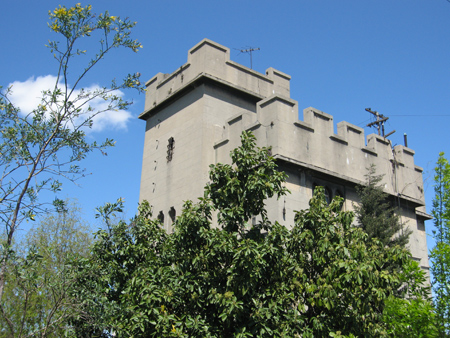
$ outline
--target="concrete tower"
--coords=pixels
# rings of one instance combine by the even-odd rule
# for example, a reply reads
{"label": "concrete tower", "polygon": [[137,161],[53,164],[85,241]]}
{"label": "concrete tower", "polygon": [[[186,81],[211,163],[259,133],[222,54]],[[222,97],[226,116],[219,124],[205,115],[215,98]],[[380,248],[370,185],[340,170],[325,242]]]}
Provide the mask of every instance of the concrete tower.
{"label": "concrete tower", "polygon": [[399,208],[402,220],[412,232],[409,245],[412,254],[424,269],[429,269],[424,221],[431,218],[425,211],[422,169],[414,164],[414,150],[398,145],[393,148],[388,140],[376,134],[369,134],[366,141],[363,129],[344,121],[337,123],[337,134],[334,133],[333,116],[311,107],[303,109],[303,120],[298,119],[298,102],[290,98],[290,76],[272,68],[268,68],[265,75],[230,60],[230,49],[205,38],[188,51],[188,62],[171,74],[158,73],[146,83],[147,88],[145,110],[139,117],[146,121],[146,128],[140,198],[148,200],[153,207],[154,214],[159,217],[168,231],[186,199],[195,200],[203,195],[203,189],[208,180],[209,165],[220,162],[230,163],[229,152],[240,144],[240,135],[243,130],[252,130],[257,138],[259,146],[272,147],[272,154],[277,160],[280,169],[289,175],[286,186],[292,193],[278,200],[274,199],[267,201],[268,217],[288,226],[293,224],[294,211],[307,208],[315,186],[324,186],[329,199],[338,194],[344,198],[344,210],[351,210],[358,201],[355,186],[364,183],[368,166],[376,164],[377,174],[384,174],[383,182],[386,192],[392,196]]}

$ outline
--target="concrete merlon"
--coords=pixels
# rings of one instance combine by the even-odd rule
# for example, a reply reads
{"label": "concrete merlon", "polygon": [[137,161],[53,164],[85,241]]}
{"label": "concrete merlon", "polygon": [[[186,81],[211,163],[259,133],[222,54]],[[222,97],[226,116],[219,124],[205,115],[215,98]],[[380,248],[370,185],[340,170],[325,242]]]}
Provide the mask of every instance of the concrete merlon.
{"label": "concrete merlon", "polygon": [[333,116],[312,107],[309,107],[303,110],[304,122],[308,123],[316,132],[330,136],[334,135]]}
{"label": "concrete merlon", "polygon": [[337,127],[338,135],[348,142],[349,145],[359,148],[363,148],[365,147],[365,143],[364,132],[363,128],[356,126],[345,121],[342,121],[337,124]]}
{"label": "concrete merlon", "polygon": [[414,160],[414,156],[415,152],[413,150],[402,145],[398,145],[394,147],[394,150],[397,162],[398,162],[408,167],[413,168],[415,169]]}
{"label": "concrete merlon", "polygon": [[[164,78],[158,83],[157,84],[157,89],[159,89],[165,85],[173,80],[183,73],[190,65],[190,63],[186,63],[188,64],[183,65],[178,69],[174,72],[170,74],[164,74]],[[182,80],[181,83],[183,82]]]}
{"label": "concrete merlon", "polygon": [[283,97],[278,95],[273,95],[257,103],[257,118],[259,122],[263,125],[267,125],[276,120],[285,122],[290,123],[296,120],[298,115],[298,102],[287,97]]}
{"label": "concrete merlon", "polygon": [[161,81],[164,77],[164,73],[158,72],[160,73],[158,73],[145,83],[146,87],[150,90],[151,89],[147,87],[155,87],[156,89],[156,86],[160,80]]}
{"label": "concrete merlon", "polygon": [[275,93],[288,97],[290,97],[290,82],[291,76],[288,75],[271,67],[266,70],[266,74],[274,83],[274,95]]}
{"label": "concrete merlon", "polygon": [[144,111],[148,110],[157,103],[157,88],[159,83],[164,80],[167,76],[168,75],[160,72],[159,72],[148,81],[146,83],[146,94],[145,107]]}
{"label": "concrete merlon", "polygon": [[203,63],[207,61],[215,60],[219,60],[225,63],[225,61],[230,60],[230,49],[226,47],[215,42],[205,38],[193,47],[188,51],[188,63]]}
{"label": "concrete merlon", "polygon": [[[256,117],[254,113],[244,112],[235,115],[225,121],[225,125],[223,127],[223,132],[221,138],[215,140],[216,145],[220,146],[224,144],[222,140],[228,140],[230,137],[230,135],[240,135],[243,130],[247,130],[250,126],[254,126],[256,121]],[[234,131],[230,131],[231,128]]]}
{"label": "concrete merlon", "polygon": [[376,134],[371,134],[367,136],[367,148],[369,149],[373,149],[374,152],[378,155],[384,157],[382,158],[391,159],[392,157],[392,153],[389,140],[388,140],[383,137]]}

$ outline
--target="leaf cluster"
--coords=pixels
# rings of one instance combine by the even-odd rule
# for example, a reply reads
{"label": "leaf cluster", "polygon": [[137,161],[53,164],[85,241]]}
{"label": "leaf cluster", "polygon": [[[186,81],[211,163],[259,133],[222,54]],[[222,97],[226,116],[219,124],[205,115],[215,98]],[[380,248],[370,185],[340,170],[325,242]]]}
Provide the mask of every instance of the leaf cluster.
{"label": "leaf cluster", "polygon": [[429,283],[424,272],[419,267],[416,261],[410,260],[404,267],[402,272],[405,282],[403,286],[408,297],[404,298],[389,296],[385,301],[385,306],[383,314],[383,320],[386,324],[389,336],[402,338],[412,337],[439,337],[438,332],[439,322],[437,321],[435,308],[429,294],[429,287],[423,287]]}
{"label": "leaf cluster", "polygon": [[265,208],[264,200],[271,197],[275,194],[279,197],[289,192],[283,185],[287,175],[283,172],[276,170],[275,161],[271,157],[269,148],[256,148],[256,138],[251,132],[244,132],[241,136],[242,146],[235,149],[231,152],[232,165],[224,164],[210,165],[210,181],[205,190],[205,196],[209,196],[214,206],[219,212],[219,222],[229,232],[244,231],[247,222],[255,215],[262,215],[262,226],[268,222]]}
{"label": "leaf cluster", "polygon": [[70,210],[46,217],[39,220],[39,224],[28,233],[24,241],[13,246],[12,250],[8,253],[9,259],[6,266],[5,288],[2,303],[0,307],[0,337],[62,337],[66,330],[65,323],[68,318],[78,311],[78,304],[73,303],[69,295],[75,276],[71,262],[81,258],[87,258],[90,252],[89,247],[92,242],[92,238],[88,229],[80,218],[79,210],[71,205]]}

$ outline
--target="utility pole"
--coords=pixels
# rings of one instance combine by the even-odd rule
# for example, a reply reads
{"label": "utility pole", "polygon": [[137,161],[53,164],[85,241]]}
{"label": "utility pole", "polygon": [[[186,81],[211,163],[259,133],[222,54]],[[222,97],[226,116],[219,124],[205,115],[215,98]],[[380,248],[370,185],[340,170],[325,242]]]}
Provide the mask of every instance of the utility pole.
{"label": "utility pole", "polygon": [[252,52],[257,51],[261,50],[259,49],[261,48],[253,48],[249,47],[251,48],[243,49],[238,50],[242,53],[248,53],[250,54],[251,68],[252,70]]}
{"label": "utility pole", "polygon": [[383,137],[386,138],[396,132],[394,131],[396,130],[389,132],[389,133],[385,135],[384,122],[385,122],[390,118],[381,114],[376,111],[372,111],[371,108],[366,108],[365,110],[370,113],[374,115],[376,117],[376,121],[367,124],[367,128],[368,127],[376,126],[378,133],[378,135]]}

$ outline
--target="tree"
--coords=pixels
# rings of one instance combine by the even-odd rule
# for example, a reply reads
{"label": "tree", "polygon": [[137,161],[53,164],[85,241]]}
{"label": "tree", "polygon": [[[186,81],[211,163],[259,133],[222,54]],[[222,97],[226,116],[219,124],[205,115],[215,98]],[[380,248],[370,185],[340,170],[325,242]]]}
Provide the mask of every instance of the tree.
{"label": "tree", "polygon": [[[86,130],[92,127],[95,118],[98,114],[118,109],[125,109],[132,103],[121,99],[119,89],[134,88],[142,90],[137,75],[127,75],[121,83],[114,80],[110,85],[93,90],[83,88],[83,82],[89,72],[115,48],[124,47],[136,52],[141,46],[137,41],[131,39],[131,30],[135,23],[112,16],[107,12],[96,15],[91,12],[91,6],[82,7],[78,4],[70,8],[60,7],[49,13],[50,19],[49,27],[54,32],[59,34],[61,40],[49,41],[48,46],[57,63],[57,78],[54,86],[43,91],[40,104],[28,115],[24,115],[10,100],[10,95],[14,88],[8,88],[0,93],[0,218],[5,227],[5,237],[1,239],[0,256],[0,305],[3,306],[2,298],[5,284],[7,261],[12,254],[11,247],[16,232],[22,222],[29,219],[34,220],[37,214],[48,211],[48,202],[37,198],[46,190],[57,192],[61,187],[60,177],[74,182],[85,174],[79,163],[91,152],[98,149],[103,153],[107,147],[113,146],[114,142],[108,139],[101,143],[87,141],[85,134]],[[89,54],[83,47],[87,37],[98,38],[98,49],[87,58]],[[64,202],[56,197],[52,204],[58,210],[64,210]],[[105,103],[100,110],[96,110],[92,103],[99,100]],[[74,62],[77,68],[81,66],[81,70],[78,74],[74,69]]]}
{"label": "tree", "polygon": [[411,231],[405,230],[399,217],[389,201],[388,194],[384,192],[383,187],[380,183],[384,175],[376,175],[376,169],[375,165],[371,165],[368,169],[368,173],[365,175],[366,179],[366,185],[357,187],[357,192],[361,202],[355,206],[355,212],[358,224],[368,235],[368,239],[377,238],[385,245],[391,246],[399,245],[404,248],[407,245]]}
{"label": "tree", "polygon": [[444,153],[440,152],[435,171],[435,197],[433,200],[433,206],[432,213],[436,229],[433,233],[436,243],[435,247],[431,250],[430,258],[432,263],[431,270],[433,277],[433,288],[435,296],[435,303],[438,322],[441,324],[439,328],[440,332],[440,336],[444,337],[450,333],[450,165]]}
{"label": "tree", "polygon": [[[410,266],[411,256],[407,250],[398,246],[386,246],[376,238],[368,239],[368,235],[360,228],[352,226],[353,214],[340,211],[341,203],[336,197],[328,207],[322,187],[317,192],[310,202],[310,209],[298,212],[296,216],[296,224],[291,233],[292,247],[300,266],[306,272],[303,281],[305,290],[304,297],[306,305],[305,316],[314,336],[325,337],[334,332],[335,336],[342,335],[353,337],[381,337],[387,335],[387,328],[383,316],[385,301],[391,296],[402,298],[411,294],[426,298],[429,294],[427,288],[421,284],[424,279],[424,274],[417,265]],[[398,269],[391,268],[397,265]]]}
{"label": "tree", "polygon": [[6,278],[2,310],[0,314],[0,337],[62,337],[66,329],[64,321],[78,311],[78,304],[72,302],[69,296],[69,291],[75,276],[70,262],[81,257],[87,258],[90,252],[89,247],[92,242],[89,226],[85,225],[80,215],[80,211],[75,205],[69,205],[67,211],[63,211],[54,215],[50,214],[42,218],[37,226],[30,231],[23,243],[15,245],[14,255],[8,261],[8,272]]}
{"label": "tree", "polygon": [[[91,257],[79,263],[80,274],[73,293],[77,302],[84,302],[83,312],[70,323],[77,336],[154,337],[374,337],[387,336],[387,328],[383,318],[385,303],[389,296],[403,297],[407,292],[426,293],[415,276],[418,268],[391,271],[390,265],[407,266],[411,260],[409,252],[397,246],[387,247],[375,239],[368,241],[364,230],[352,226],[353,213],[341,211],[341,201],[337,198],[327,205],[322,188],[318,188],[310,202],[310,209],[298,212],[291,230],[265,217],[264,198],[287,193],[282,184],[285,176],[276,172],[275,161],[265,148],[256,148],[254,138],[249,132],[241,136],[242,146],[231,153],[232,165],[212,165],[210,174],[211,182],[206,188],[206,195],[196,203],[187,200],[180,216],[175,221],[173,234],[167,234],[157,220],[151,219],[151,208],[148,202],[141,203],[138,215],[128,224],[122,221],[98,232]],[[99,209],[101,215],[108,221],[112,214],[122,209],[122,200]],[[220,228],[211,228],[211,218],[214,211],[218,212]],[[247,220],[258,212],[262,220],[258,225],[248,225]],[[252,212],[243,209],[252,200]]]}
{"label": "tree", "polygon": [[242,146],[231,152],[230,156],[234,166],[223,164],[211,165],[210,178],[211,182],[205,189],[205,197],[210,197],[215,210],[219,211],[219,222],[227,231],[243,233],[248,225],[246,222],[256,215],[261,215],[262,220],[259,226],[266,229],[270,224],[264,204],[264,200],[271,197],[276,193],[279,197],[289,192],[282,184],[288,176],[284,173],[276,170],[276,164],[270,156],[269,149],[265,148],[260,149],[255,147],[255,136],[250,133],[242,133]]}
{"label": "tree", "polygon": [[429,338],[438,337],[438,323],[435,310],[429,291],[429,287],[422,287],[428,284],[428,279],[425,274],[416,261],[410,260],[408,264],[403,266],[403,270],[407,297],[403,298],[395,297],[391,295],[385,301],[385,308],[383,314],[383,321],[386,323],[389,336],[401,338],[418,337]]}

